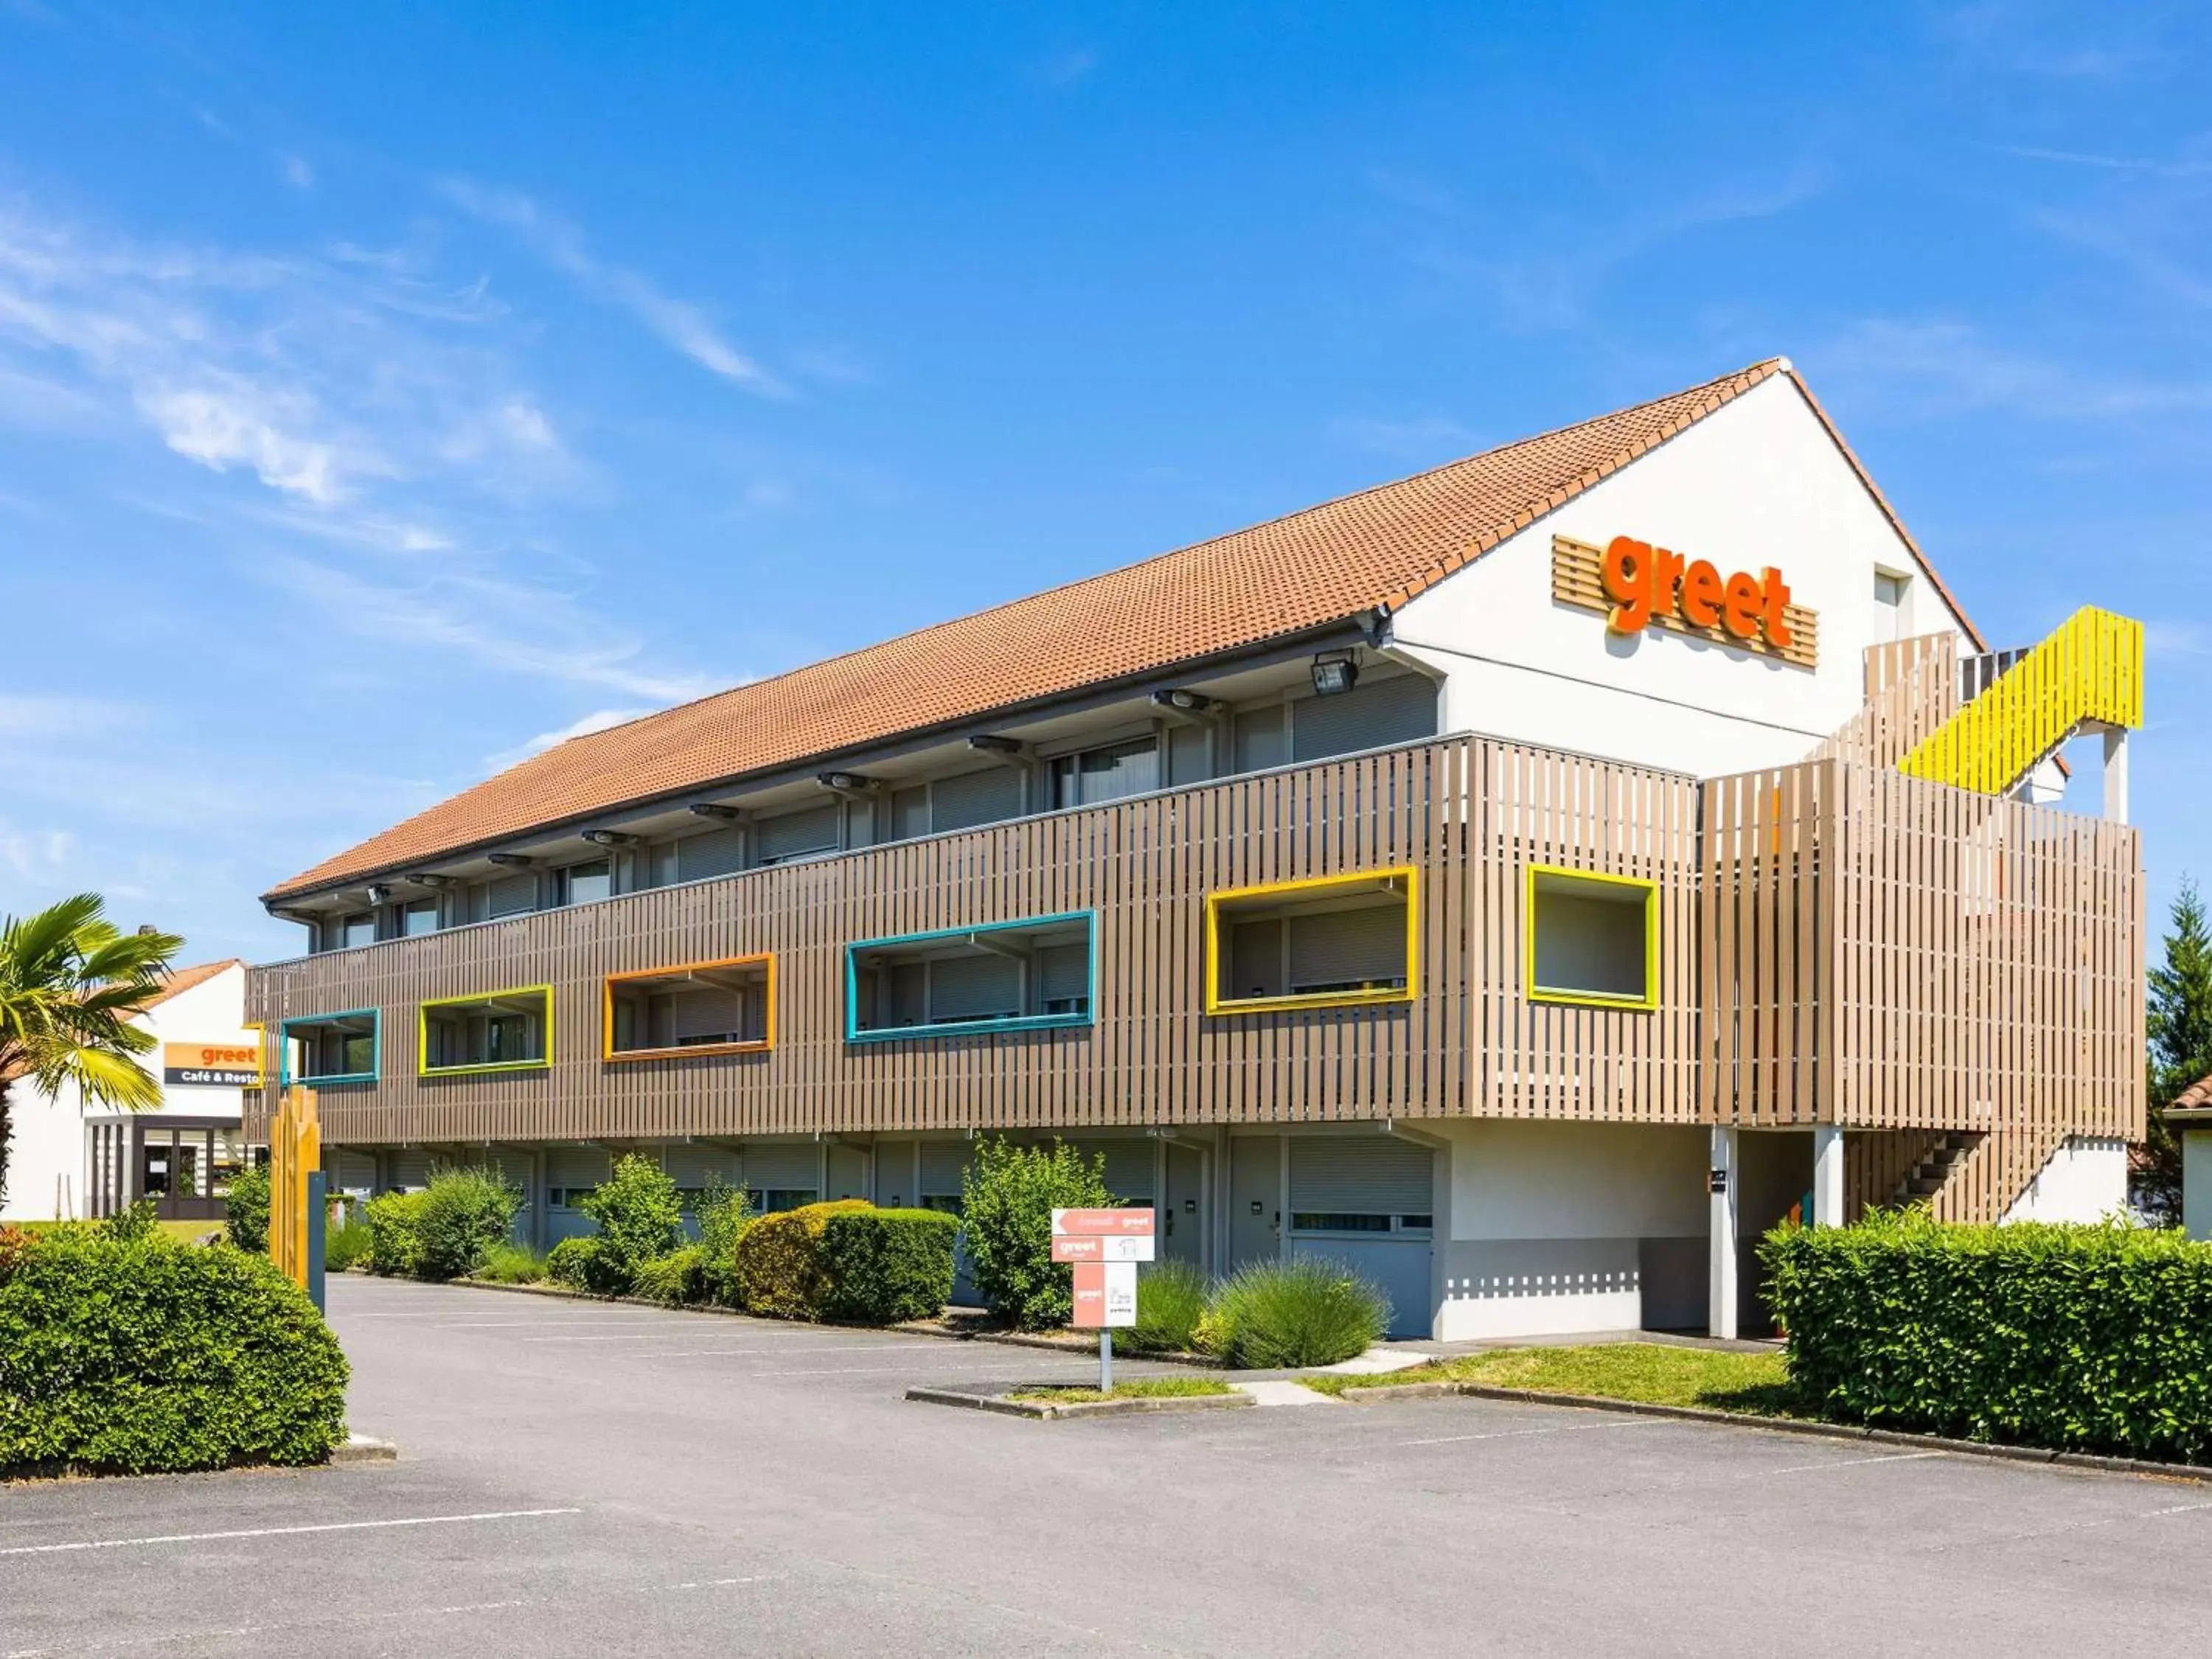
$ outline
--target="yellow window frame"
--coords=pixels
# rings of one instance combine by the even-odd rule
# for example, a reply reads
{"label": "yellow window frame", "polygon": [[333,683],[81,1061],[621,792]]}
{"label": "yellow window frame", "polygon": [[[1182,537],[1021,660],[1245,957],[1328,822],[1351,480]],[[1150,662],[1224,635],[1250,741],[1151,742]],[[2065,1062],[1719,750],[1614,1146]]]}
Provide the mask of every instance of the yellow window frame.
{"label": "yellow window frame", "polygon": [[[603,981],[602,1011],[602,1061],[614,1063],[765,1052],[774,1048],[776,1032],[777,994],[775,957],[772,952],[759,952],[728,957],[665,965],[607,975]],[[618,983],[707,969],[760,967],[764,975],[763,1038],[734,1042],[624,1050],[613,1047],[615,988]]]}
{"label": "yellow window frame", "polygon": [[[1659,975],[1658,883],[1653,879],[1553,865],[1532,865],[1528,867],[1524,892],[1524,994],[1528,1001],[1547,1004],[1650,1011],[1659,1005]],[[1540,878],[1561,878],[1571,882],[1634,890],[1644,895],[1644,995],[1633,997],[1539,986],[1536,976],[1536,903]]]}
{"label": "yellow window frame", "polygon": [[[550,1069],[555,1042],[555,999],[550,983],[504,988],[424,1000],[418,1005],[417,1038],[417,1078],[435,1078]],[[428,1061],[428,1026],[429,1012],[434,1009],[480,1004],[504,997],[520,997],[534,994],[542,998],[544,1036],[540,1058],[535,1060],[453,1066],[431,1066]]]}
{"label": "yellow window frame", "polygon": [[[1203,984],[1205,1013],[1211,1017],[1334,1007],[1352,1007],[1413,1002],[1419,993],[1419,873],[1409,864],[1209,891],[1206,896]],[[1235,999],[1219,997],[1220,911],[1225,902],[1316,892],[1391,878],[1403,882],[1406,908],[1406,984],[1403,988]]]}

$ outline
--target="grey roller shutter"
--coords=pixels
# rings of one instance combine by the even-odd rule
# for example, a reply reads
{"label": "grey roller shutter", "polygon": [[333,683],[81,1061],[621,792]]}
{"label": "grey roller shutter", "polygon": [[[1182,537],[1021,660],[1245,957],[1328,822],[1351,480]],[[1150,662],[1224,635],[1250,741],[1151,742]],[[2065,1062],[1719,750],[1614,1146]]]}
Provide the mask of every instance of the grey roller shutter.
{"label": "grey roller shutter", "polygon": [[1033,959],[1040,1010],[1044,1004],[1085,1000],[1090,996],[1090,950],[1085,945],[1043,948],[1035,952]]}
{"label": "grey roller shutter", "polygon": [[698,988],[673,997],[672,1040],[678,1045],[690,1040],[729,1041],[740,1039],[745,1027],[743,993],[735,988]]}
{"label": "grey roller shutter", "polygon": [[1407,913],[1402,906],[1390,904],[1290,918],[1290,988],[1293,993],[1316,988],[1403,979],[1407,970]]}
{"label": "grey roller shutter", "polygon": [[419,1151],[403,1151],[393,1155],[391,1164],[392,1186],[406,1190],[418,1190],[428,1185],[430,1158],[428,1152]]}
{"label": "grey roller shutter", "polygon": [[1302,762],[1434,736],[1437,722],[1435,683],[1414,673],[1384,680],[1364,682],[1350,692],[1337,696],[1301,698],[1291,705],[1291,760]]}
{"label": "grey roller shutter", "polygon": [[810,854],[836,851],[840,844],[840,809],[833,804],[821,807],[760,821],[757,826],[759,849],[757,861],[765,864],[782,861]]}
{"label": "grey roller shutter", "polygon": [[690,1192],[703,1190],[713,1179],[719,1178],[725,1185],[736,1185],[735,1159],[732,1154],[721,1149],[695,1146],[672,1146],[665,1150],[664,1160],[666,1171],[678,1188]]}
{"label": "grey roller shutter", "polygon": [[585,1148],[552,1148],[546,1152],[546,1180],[548,1186],[574,1189],[590,1189],[606,1182],[611,1170],[609,1157],[605,1152]]}
{"label": "grey roller shutter", "polygon": [[1073,1142],[1086,1161],[1101,1157],[1104,1159],[1104,1177],[1107,1187],[1117,1200],[1152,1201],[1155,1189],[1155,1144],[1150,1139],[1118,1139]]}
{"label": "grey roller shutter", "polygon": [[676,843],[675,880],[684,883],[732,873],[744,867],[744,830],[732,827],[690,836]]}
{"label": "grey roller shutter", "polygon": [[820,1177],[820,1152],[815,1142],[746,1144],[742,1158],[745,1184],[756,1194],[770,1190],[818,1190]]}
{"label": "grey roller shutter", "polygon": [[358,1194],[373,1191],[376,1170],[374,1158],[369,1154],[336,1149],[327,1161],[331,1183],[338,1191]]}
{"label": "grey roller shutter", "polygon": [[921,1144],[920,1188],[918,1196],[957,1198],[963,1194],[963,1175],[970,1158],[971,1143],[965,1141],[926,1141]]}
{"label": "grey roller shutter", "polygon": [[936,781],[931,786],[931,830],[939,833],[1019,817],[1024,810],[1024,775],[1012,768],[994,765],[988,769]]}
{"label": "grey roller shutter", "polygon": [[486,918],[493,920],[530,912],[535,908],[537,885],[536,877],[527,874],[520,874],[494,880],[486,887]]}
{"label": "grey roller shutter", "polygon": [[930,965],[929,1018],[930,1023],[1018,1016],[1021,1012],[1021,963],[1006,957],[979,955],[935,959]]}
{"label": "grey roller shutter", "polygon": [[1212,735],[1207,728],[1198,726],[1172,727],[1169,734],[1170,776],[1162,781],[1180,787],[1205,780],[1211,775]]}
{"label": "grey roller shutter", "polygon": [[930,832],[930,807],[929,791],[926,785],[896,790],[890,799],[890,838],[902,840],[925,836]]}
{"label": "grey roller shutter", "polygon": [[1290,1140],[1291,1205],[1293,1212],[1402,1215],[1431,1213],[1432,1205],[1432,1155],[1427,1148],[1379,1133],[1358,1137],[1292,1137]]}
{"label": "grey roller shutter", "polygon": [[1285,729],[1285,710],[1279,706],[1251,710],[1234,717],[1235,770],[1241,773],[1261,770],[1285,764],[1290,759]]}

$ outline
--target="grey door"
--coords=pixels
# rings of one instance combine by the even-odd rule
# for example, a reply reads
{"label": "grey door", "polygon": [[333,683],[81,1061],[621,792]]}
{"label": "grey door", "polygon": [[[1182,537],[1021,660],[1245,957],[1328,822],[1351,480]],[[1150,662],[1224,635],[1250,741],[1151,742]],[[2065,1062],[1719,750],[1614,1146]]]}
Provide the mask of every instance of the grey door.
{"label": "grey door", "polygon": [[1271,1135],[1231,1137],[1230,1142],[1231,1179],[1230,1269],[1249,1261],[1278,1260],[1281,1257],[1282,1139]]}
{"label": "grey door", "polygon": [[1158,1245],[1159,1257],[1203,1267],[1206,1215],[1205,1191],[1206,1153],[1200,1148],[1170,1141],[1165,1147],[1165,1178],[1161,1206],[1160,1238]]}
{"label": "grey door", "polygon": [[1376,1133],[1354,1137],[1294,1138],[1290,1147],[1291,1249],[1292,1255],[1335,1261],[1378,1285],[1393,1304],[1389,1335],[1400,1338],[1426,1336],[1431,1321],[1432,1152],[1425,1146]]}

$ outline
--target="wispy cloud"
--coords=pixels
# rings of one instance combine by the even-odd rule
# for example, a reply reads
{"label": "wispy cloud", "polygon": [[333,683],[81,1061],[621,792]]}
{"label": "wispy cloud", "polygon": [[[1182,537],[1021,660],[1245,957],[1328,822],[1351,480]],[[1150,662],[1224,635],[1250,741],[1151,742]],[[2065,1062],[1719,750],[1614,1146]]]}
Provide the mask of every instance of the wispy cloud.
{"label": "wispy cloud", "polygon": [[514,232],[545,261],[572,278],[590,295],[627,311],[656,337],[715,374],[760,393],[781,396],[787,388],[757,363],[729,343],[697,306],[672,297],[637,271],[604,261],[589,251],[580,228],[520,192],[486,188],[465,179],[448,179],[441,187],[447,199],[477,219]]}
{"label": "wispy cloud", "polygon": [[313,189],[317,181],[315,171],[306,159],[295,154],[285,153],[280,158],[281,171],[285,182],[294,189],[303,191]]}
{"label": "wispy cloud", "polygon": [[1996,146],[1996,153],[2020,159],[2042,161],[2102,172],[2164,179],[2188,179],[2212,176],[2212,160],[2196,158],[2167,159],[2124,156],[2098,153],[2015,145]]}
{"label": "wispy cloud", "polygon": [[2077,421],[2212,410],[2212,381],[2159,381],[2130,375],[2077,370],[2042,356],[1999,344],[1970,325],[1948,319],[1922,320],[1876,318],[1863,320],[1803,355],[1807,366],[1820,375],[1852,382],[1854,401],[1895,417],[1922,420],[1992,409],[2039,418]]}
{"label": "wispy cloud", "polygon": [[640,718],[653,710],[645,708],[603,708],[586,714],[562,728],[536,734],[514,747],[484,757],[486,767],[494,771],[502,770],[572,738],[603,732]]}
{"label": "wispy cloud", "polygon": [[1482,447],[1480,436],[1473,428],[1445,417],[1431,416],[1409,419],[1385,419],[1369,417],[1342,417],[1330,422],[1330,432],[1350,444],[1407,461],[1438,461],[1472,453]]}

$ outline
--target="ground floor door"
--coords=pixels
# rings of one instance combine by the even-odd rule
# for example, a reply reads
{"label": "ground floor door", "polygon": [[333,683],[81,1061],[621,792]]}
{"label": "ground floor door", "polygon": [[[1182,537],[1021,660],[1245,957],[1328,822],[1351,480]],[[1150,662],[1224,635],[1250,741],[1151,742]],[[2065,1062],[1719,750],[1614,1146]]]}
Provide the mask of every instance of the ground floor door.
{"label": "ground floor door", "polygon": [[1182,1261],[1200,1268],[1205,1266],[1204,1233],[1205,1206],[1203,1201],[1207,1158],[1204,1149],[1171,1141],[1164,1145],[1164,1180],[1160,1205],[1161,1217],[1158,1249],[1160,1260]]}
{"label": "ground floor door", "polygon": [[1229,1271],[1250,1261],[1279,1260],[1281,1255],[1283,1139],[1274,1134],[1230,1137]]}
{"label": "ground floor door", "polygon": [[1358,1136],[1289,1138],[1290,1251],[1293,1256],[1337,1261],[1378,1285],[1391,1300],[1391,1336],[1416,1339],[1431,1334],[1433,1152],[1425,1146],[1377,1132]]}

